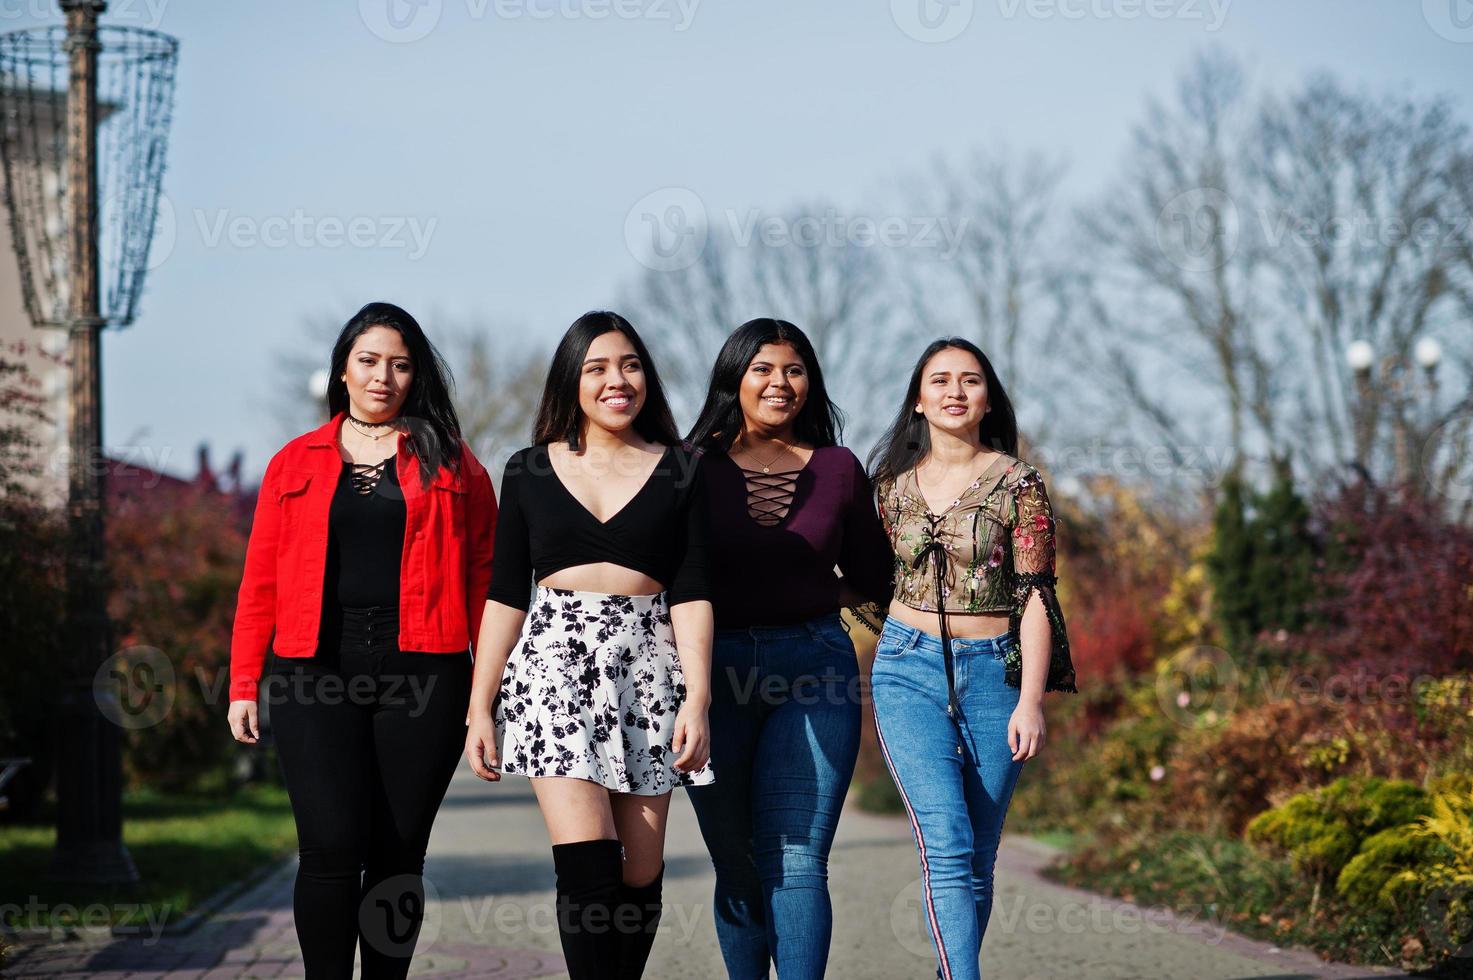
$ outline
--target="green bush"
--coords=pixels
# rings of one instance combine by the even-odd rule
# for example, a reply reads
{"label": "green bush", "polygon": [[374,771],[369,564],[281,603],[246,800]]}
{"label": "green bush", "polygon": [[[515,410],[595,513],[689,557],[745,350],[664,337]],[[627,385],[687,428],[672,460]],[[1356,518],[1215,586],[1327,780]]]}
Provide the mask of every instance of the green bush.
{"label": "green bush", "polygon": [[1406,942],[1415,936],[1418,925],[1408,916],[1376,910],[1356,910],[1333,894],[1323,899],[1303,885],[1303,879],[1284,861],[1243,842],[1218,836],[1170,830],[1162,832],[1131,833],[1090,840],[1049,869],[1047,875],[1071,885],[1118,896],[1144,907],[1167,907],[1281,946],[1304,945],[1328,959],[1390,967],[1431,966],[1440,956],[1424,956]]}
{"label": "green bush", "polygon": [[1276,629],[1296,631],[1307,625],[1317,593],[1314,564],[1320,546],[1310,529],[1310,509],[1296,491],[1289,461],[1276,458],[1274,483],[1264,492],[1246,485],[1240,473],[1234,472],[1223,483],[1214,515],[1212,547],[1205,561],[1212,587],[1214,612],[1229,650],[1237,657],[1259,658],[1263,653],[1255,642],[1262,631]]}
{"label": "green bush", "polygon": [[[1420,871],[1448,861],[1451,855],[1444,843],[1424,831],[1421,819],[1378,832],[1365,840],[1354,857],[1342,869],[1336,883],[1336,891],[1355,907],[1366,909],[1377,908],[1390,911],[1409,911],[1418,898],[1411,882]],[[1473,774],[1453,773],[1434,781],[1429,790],[1429,811],[1435,811],[1439,800],[1445,800],[1455,805],[1473,795]]]}
{"label": "green bush", "polygon": [[1157,833],[1129,833],[1090,838],[1048,870],[1048,876],[1069,884],[1124,897],[1144,907],[1162,905],[1178,909],[1209,910],[1223,922],[1238,925],[1266,914],[1277,918],[1302,890],[1294,873],[1281,861],[1263,854],[1241,842],[1210,835],[1170,830]]}
{"label": "green bush", "polygon": [[1159,792],[1159,781],[1151,778],[1153,766],[1165,766],[1182,730],[1182,726],[1170,716],[1158,710],[1140,716],[1124,718],[1107,730],[1100,744],[1099,756],[1095,763],[1106,780],[1106,791],[1110,799],[1121,802],[1145,799]]}
{"label": "green bush", "polygon": [[1353,906],[1365,909],[1376,908],[1393,911],[1406,899],[1405,888],[1396,888],[1393,879],[1403,872],[1429,863],[1434,859],[1435,845],[1414,833],[1416,824],[1405,824],[1378,832],[1362,842],[1358,851],[1338,874],[1335,890]]}
{"label": "green bush", "polygon": [[1292,797],[1282,805],[1257,816],[1247,825],[1246,839],[1287,855],[1297,871],[1326,884],[1335,880],[1367,839],[1382,831],[1404,825],[1432,812],[1428,792],[1407,781],[1370,778],[1341,778],[1325,787]]}
{"label": "green bush", "polygon": [[1407,828],[1413,837],[1431,847],[1430,859],[1396,874],[1387,885],[1397,897],[1410,892],[1420,913],[1426,940],[1425,947],[1438,957],[1459,958],[1473,940],[1473,794],[1458,784],[1459,780],[1449,779],[1447,789],[1433,798],[1431,813],[1418,819],[1414,826]]}
{"label": "green bush", "polygon": [[1167,808],[1174,808],[1166,778],[1172,755],[1185,729],[1160,710],[1153,685],[1144,684],[1124,693],[1123,713],[1096,736],[1072,732],[1066,712],[1088,709],[1088,693],[1049,706],[1050,748],[1026,765],[1009,809],[1010,825],[1029,832],[1045,830],[1092,831],[1107,823],[1169,822]]}
{"label": "green bush", "polygon": [[1473,777],[1466,774],[1473,769],[1473,678],[1466,676],[1448,676],[1418,684],[1415,688],[1415,701],[1412,708],[1416,721],[1417,748],[1434,756],[1428,772],[1448,773],[1466,780],[1465,791],[1473,784]]}
{"label": "green bush", "polygon": [[1468,796],[1473,795],[1473,773],[1463,772],[1449,772],[1432,781],[1428,789],[1430,795],[1434,797],[1445,796]]}

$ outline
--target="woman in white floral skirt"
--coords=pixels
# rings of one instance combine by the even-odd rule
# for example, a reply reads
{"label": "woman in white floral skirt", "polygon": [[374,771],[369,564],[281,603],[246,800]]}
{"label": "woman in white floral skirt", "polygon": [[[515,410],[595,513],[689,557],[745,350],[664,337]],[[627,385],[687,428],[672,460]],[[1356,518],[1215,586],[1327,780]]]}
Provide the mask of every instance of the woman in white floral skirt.
{"label": "woman in white floral skirt", "polygon": [[665,826],[672,787],[710,783],[708,721],[712,611],[707,585],[705,512],[694,454],[682,448],[655,369],[633,326],[617,314],[594,311],[576,320],[556,350],[539,409],[533,445],[510,457],[501,486],[492,571],[472,689],[465,754],[477,776],[495,781],[503,771],[530,777],[551,838],[557,877],[559,930],[571,980],[641,977],[660,916]]}

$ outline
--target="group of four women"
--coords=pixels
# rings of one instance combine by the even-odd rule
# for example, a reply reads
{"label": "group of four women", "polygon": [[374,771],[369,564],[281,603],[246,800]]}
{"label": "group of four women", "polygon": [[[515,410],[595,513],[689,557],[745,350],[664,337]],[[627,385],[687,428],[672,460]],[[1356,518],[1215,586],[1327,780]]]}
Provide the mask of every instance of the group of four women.
{"label": "group of four women", "polygon": [[415,320],[399,307],[373,302],[348,321],[333,350],[326,425],[287,444],[269,463],[257,503],[233,634],[229,721],[237,740],[259,740],[258,703],[265,702],[299,833],[294,915],[308,977],[351,977],[356,948],[364,977],[404,977],[423,913],[423,863],[432,822],[461,754],[481,779],[529,776],[552,842],[560,939],[571,979],[641,977],[661,914],[664,837],[672,787],[686,787],[715,869],[714,918],[720,950],[730,978],[821,978],[833,932],[826,863],[861,741],[860,669],[840,609],[872,602],[888,608],[869,681],[881,752],[904,802],[921,861],[924,909],[942,978],[976,977],[1003,817],[1021,767],[1044,743],[1043,692],[1074,689],[1074,674],[1055,590],[1053,517],[1040,473],[1018,458],[1014,411],[986,355],[964,339],[940,339],[921,353],[895,421],[865,468],[839,441],[841,423],[811,343],[791,322],[758,318],[736,329],[719,353],[700,418],[682,441],[649,352],[628,320],[607,311],[580,316],[557,346],[535,421],[533,444],[508,459],[497,503],[488,475],[462,439],[443,363]]}

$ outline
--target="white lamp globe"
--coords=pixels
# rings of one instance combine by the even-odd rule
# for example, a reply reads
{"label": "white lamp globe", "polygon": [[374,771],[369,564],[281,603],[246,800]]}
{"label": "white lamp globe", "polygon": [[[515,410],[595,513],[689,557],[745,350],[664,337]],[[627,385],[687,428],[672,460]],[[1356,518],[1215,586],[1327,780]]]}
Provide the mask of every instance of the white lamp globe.
{"label": "white lamp globe", "polygon": [[1414,347],[1414,356],[1418,364],[1425,369],[1430,370],[1436,367],[1440,360],[1442,353],[1441,345],[1435,338],[1421,338]]}
{"label": "white lamp globe", "polygon": [[329,370],[320,368],[311,373],[308,382],[308,393],[315,398],[325,398],[327,393],[329,377]]}
{"label": "white lamp globe", "polygon": [[1374,361],[1375,354],[1372,345],[1366,340],[1357,340],[1348,345],[1346,352],[1346,359],[1349,366],[1355,371],[1360,372],[1368,370]]}

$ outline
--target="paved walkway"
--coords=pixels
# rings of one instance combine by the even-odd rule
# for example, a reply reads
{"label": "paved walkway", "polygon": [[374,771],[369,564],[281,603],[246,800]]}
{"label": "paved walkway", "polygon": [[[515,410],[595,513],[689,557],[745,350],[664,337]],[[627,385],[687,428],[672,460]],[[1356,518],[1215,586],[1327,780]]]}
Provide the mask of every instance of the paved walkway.
{"label": "paved walkway", "polygon": [[[552,912],[553,876],[545,832],[527,782],[515,776],[490,786],[463,772],[454,781],[434,832],[426,874],[428,911],[413,975],[440,978],[565,978]],[[1000,854],[995,905],[982,956],[987,976],[1003,978],[1133,978],[1360,977],[1398,975],[1323,965],[1307,954],[1282,952],[1226,933],[1210,921],[1179,918],[1047,883],[1035,873],[1049,857],[1047,849],[1028,839],[1008,837]],[[287,863],[186,936],[104,942],[78,941],[20,948],[7,975],[133,980],[144,977],[209,978],[301,976],[290,912],[293,864]],[[901,819],[867,815],[850,806],[842,819],[830,870],[836,927],[828,976],[844,980],[902,980],[933,977],[932,956],[920,914],[920,885],[908,827]],[[711,871],[688,802],[677,790],[667,848],[666,909],[647,975],[652,980],[719,980],[723,975],[711,920]]]}

